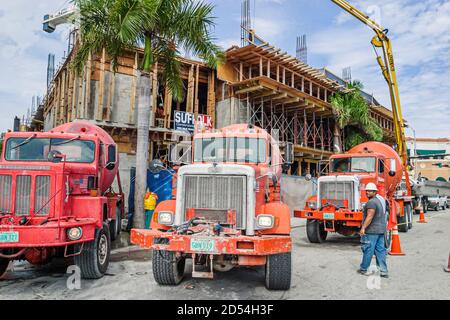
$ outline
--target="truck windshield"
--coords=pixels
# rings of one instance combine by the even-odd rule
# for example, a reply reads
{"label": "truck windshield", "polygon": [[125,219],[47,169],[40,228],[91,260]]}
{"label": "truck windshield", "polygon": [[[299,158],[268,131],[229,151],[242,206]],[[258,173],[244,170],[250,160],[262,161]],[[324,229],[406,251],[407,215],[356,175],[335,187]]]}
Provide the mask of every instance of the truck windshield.
{"label": "truck windshield", "polygon": [[253,163],[257,164],[266,162],[266,140],[253,138],[233,138],[219,138],[197,139],[194,146],[194,162],[221,162],[244,163]]}
{"label": "truck windshield", "polygon": [[336,173],[346,173],[369,172],[375,172],[376,164],[376,158],[372,157],[359,157],[355,158],[348,158],[334,159],[332,162],[332,171]]}
{"label": "truck windshield", "polygon": [[92,141],[84,140],[45,138],[35,138],[24,144],[25,138],[9,138],[6,144],[5,159],[8,161],[48,161],[48,153],[51,151],[58,151],[65,155],[67,162],[80,163],[92,163],[95,158],[95,143]]}

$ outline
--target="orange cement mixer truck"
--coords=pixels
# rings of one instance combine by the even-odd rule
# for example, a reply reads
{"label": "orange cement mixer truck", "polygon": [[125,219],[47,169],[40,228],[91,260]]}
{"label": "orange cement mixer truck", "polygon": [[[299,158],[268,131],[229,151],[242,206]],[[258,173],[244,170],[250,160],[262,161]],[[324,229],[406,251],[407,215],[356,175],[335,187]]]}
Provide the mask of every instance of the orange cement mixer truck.
{"label": "orange cement mixer truck", "polygon": [[[292,156],[287,157],[283,162],[278,144],[265,130],[246,124],[238,124],[214,131],[207,131],[195,134],[193,144],[193,164],[181,167],[177,173],[177,186],[176,199],[160,203],[156,208],[151,225],[151,230],[141,230],[133,229],[131,233],[131,242],[144,248],[153,248],[153,272],[156,282],[161,285],[178,285],[184,277],[186,259],[192,259],[192,277],[213,279],[215,272],[225,272],[237,267],[265,267],[265,286],[271,290],[289,290],[291,283],[291,257],[292,241],[290,235],[290,208],[280,200],[280,179],[283,166],[291,164]],[[292,155],[291,149],[289,145],[285,148],[285,155]]]}
{"label": "orange cement mixer truck", "polygon": [[309,241],[313,243],[321,243],[325,241],[328,233],[335,232],[347,236],[353,236],[357,234],[362,225],[364,204],[368,201],[365,190],[367,183],[376,183],[380,194],[387,201],[388,219],[388,231],[386,235],[388,245],[392,235],[391,229],[398,224],[399,231],[410,229],[412,225],[412,198],[407,191],[400,189],[403,172],[402,162],[397,152],[388,145],[378,142],[369,142],[357,146],[346,153],[332,156],[330,160],[330,171],[329,175],[318,178],[317,187],[317,194],[308,199],[305,208],[294,212],[295,217],[307,219],[307,236]]}

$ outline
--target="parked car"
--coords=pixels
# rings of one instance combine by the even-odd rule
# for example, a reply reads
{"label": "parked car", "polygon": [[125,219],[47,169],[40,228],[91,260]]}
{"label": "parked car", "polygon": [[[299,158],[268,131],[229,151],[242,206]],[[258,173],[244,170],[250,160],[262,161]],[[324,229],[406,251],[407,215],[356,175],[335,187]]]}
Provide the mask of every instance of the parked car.
{"label": "parked car", "polygon": [[432,197],[428,197],[427,206],[427,210],[433,209],[437,211],[442,210],[440,209],[445,210],[449,206],[447,197],[446,196],[438,197],[440,196],[436,196]]}

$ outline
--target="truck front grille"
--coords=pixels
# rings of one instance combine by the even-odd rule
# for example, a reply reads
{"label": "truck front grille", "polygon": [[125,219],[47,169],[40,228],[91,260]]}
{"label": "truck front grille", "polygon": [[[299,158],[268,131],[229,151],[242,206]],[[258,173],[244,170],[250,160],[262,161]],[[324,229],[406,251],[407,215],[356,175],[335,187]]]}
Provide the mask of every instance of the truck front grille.
{"label": "truck front grille", "polygon": [[[15,176],[11,175],[0,175],[0,213],[13,213],[18,216],[30,215],[32,207],[31,195],[34,194],[34,213],[37,215],[48,215],[50,212],[50,184],[51,180],[50,176],[19,175]],[[15,179],[15,191],[13,192],[12,186]],[[35,188],[33,189],[33,180]],[[14,208],[11,206],[14,202]]]}
{"label": "truck front grille", "polygon": [[50,206],[49,202],[50,198],[50,176],[36,176],[35,203],[35,215],[48,215],[49,213]]}
{"label": "truck front grille", "polygon": [[344,206],[344,201],[348,200],[348,209],[354,209],[355,202],[354,187],[354,182],[350,181],[321,181],[320,185],[319,204],[322,205],[323,199],[326,199],[328,203],[332,203],[337,206],[342,207]]}
{"label": "truck front grille", "polygon": [[12,188],[12,176],[8,175],[0,175],[0,212],[3,213],[10,213],[11,211],[11,202],[12,196],[11,192]]}
{"label": "truck front grille", "polygon": [[15,205],[15,215],[26,215],[30,214],[30,206],[31,184],[31,176],[27,175],[18,175],[16,178],[16,182]]}
{"label": "truck front grille", "polygon": [[[238,229],[245,229],[245,220],[247,208],[247,185],[245,176],[232,176],[210,175],[189,175],[184,177],[184,182],[182,195],[184,199],[183,213],[186,214],[186,209],[209,209],[220,210],[225,216],[228,210],[236,210],[236,220]],[[215,211],[216,215],[219,212],[219,211]]]}

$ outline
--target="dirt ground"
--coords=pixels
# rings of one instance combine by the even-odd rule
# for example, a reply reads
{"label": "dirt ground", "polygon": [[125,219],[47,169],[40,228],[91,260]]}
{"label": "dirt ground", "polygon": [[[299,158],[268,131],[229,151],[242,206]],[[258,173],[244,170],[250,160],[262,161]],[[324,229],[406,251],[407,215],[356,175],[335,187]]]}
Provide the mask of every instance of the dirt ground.
{"label": "dirt ground", "polygon": [[[143,251],[136,247],[124,247],[113,250],[111,263],[107,275],[102,279],[94,281],[82,280],[80,290],[71,290],[66,286],[70,275],[66,273],[67,266],[60,261],[47,266],[37,268],[23,262],[10,265],[10,270],[0,282],[0,300],[15,299],[165,299],[186,300],[209,299],[227,300],[256,299],[420,299],[450,299],[450,273],[443,272],[443,267],[447,264],[450,248],[450,210],[427,213],[428,224],[414,224],[414,228],[406,234],[401,234],[401,246],[406,255],[401,257],[389,257],[390,278],[364,277],[356,273],[361,259],[361,253],[358,238],[347,238],[337,235],[330,236],[327,243],[320,245],[310,244],[306,238],[305,221],[297,219],[293,219],[293,277],[291,290],[284,292],[270,292],[264,288],[264,268],[253,268],[236,269],[226,273],[217,273],[214,280],[193,279],[190,275],[192,267],[189,262],[186,267],[186,278],[179,287],[162,287],[156,284],[153,278],[151,256],[150,251]],[[126,243],[127,234],[123,234],[122,244]]]}

